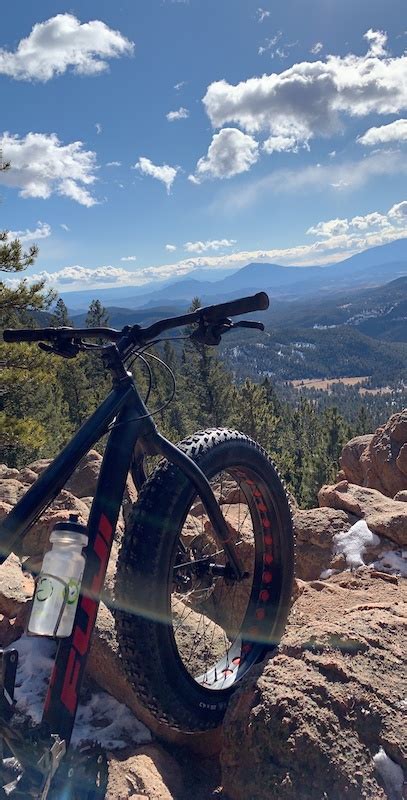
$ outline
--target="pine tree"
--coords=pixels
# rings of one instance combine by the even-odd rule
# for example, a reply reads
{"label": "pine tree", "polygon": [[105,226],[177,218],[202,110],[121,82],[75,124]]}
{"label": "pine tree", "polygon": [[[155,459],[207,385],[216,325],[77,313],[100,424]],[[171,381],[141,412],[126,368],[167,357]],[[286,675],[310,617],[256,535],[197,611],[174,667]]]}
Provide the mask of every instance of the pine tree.
{"label": "pine tree", "polygon": [[239,389],[235,389],[233,393],[233,402],[232,423],[241,431],[260,443],[265,449],[270,450],[273,433],[277,424],[277,419],[273,414],[267,398],[267,390],[265,386],[254,383],[247,378],[244,383]]}
{"label": "pine tree", "polygon": [[[29,285],[26,280],[21,280],[17,287],[12,288],[3,281],[0,281],[0,327],[18,324],[21,314],[29,309],[42,309],[47,307],[53,298],[52,293],[44,294],[45,281],[41,280]],[[1,231],[0,236],[0,271],[7,273],[20,273],[33,264],[38,253],[37,245],[32,246],[25,252],[19,239],[10,240],[7,231]],[[10,169],[10,164],[3,162],[0,151],[0,172]]]}
{"label": "pine tree", "polygon": [[[225,425],[232,408],[232,392],[231,377],[218,357],[215,351],[215,347],[203,345],[188,339],[183,348],[181,369],[185,390],[185,395],[188,399],[187,404],[187,410],[189,418],[189,430],[210,426]],[[199,298],[194,298],[189,311],[194,311],[201,306]],[[186,334],[190,333],[192,329],[186,328]]]}
{"label": "pine tree", "polygon": [[109,317],[108,313],[106,309],[98,299],[96,299],[91,301],[87,314],[85,322],[86,327],[104,327],[108,325]]}
{"label": "pine tree", "polygon": [[68,310],[66,305],[62,298],[59,298],[56,303],[55,308],[53,312],[53,322],[56,327],[62,327],[66,326],[69,327],[73,325],[69,317]]}
{"label": "pine tree", "polygon": [[[37,457],[54,454],[65,440],[67,431],[64,422],[64,405],[54,366],[50,359],[35,346],[26,344],[10,345],[0,342],[0,360],[2,364],[2,391],[0,397],[0,460],[12,466],[19,466]],[[46,310],[54,298],[54,293],[45,291],[45,281],[37,281],[30,284],[24,278],[14,287],[0,280],[0,327],[36,327],[35,312]],[[10,241],[7,232],[3,231],[0,235],[0,271],[7,273],[20,273],[34,263],[38,250],[35,244],[25,252],[19,240]],[[8,169],[9,165],[2,162],[0,154],[0,171]]]}

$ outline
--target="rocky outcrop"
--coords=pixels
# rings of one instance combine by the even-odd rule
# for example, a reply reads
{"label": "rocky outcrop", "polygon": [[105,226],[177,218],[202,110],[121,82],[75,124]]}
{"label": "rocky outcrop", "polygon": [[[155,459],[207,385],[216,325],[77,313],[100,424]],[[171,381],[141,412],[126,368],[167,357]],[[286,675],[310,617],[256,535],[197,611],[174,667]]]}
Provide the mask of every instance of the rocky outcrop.
{"label": "rocky outcrop", "polygon": [[377,534],[383,536],[401,546],[407,545],[407,507],[405,503],[383,496],[378,490],[361,487],[355,484],[350,484],[346,480],[334,485],[323,486],[318,494],[320,506],[343,511],[365,520],[371,530]]}
{"label": "rocky outcrop", "polygon": [[373,438],[373,434],[365,434],[367,435],[358,436],[349,441],[343,448],[340,458],[340,466],[345,478],[350,482],[363,485],[365,477],[361,462],[361,456],[368,448]]}
{"label": "rocky outcrop", "polygon": [[23,573],[21,563],[17,556],[11,554],[7,560],[0,567],[0,646],[5,648],[21,636],[24,630],[28,615],[34,588],[34,582],[31,575]]}
{"label": "rocky outcrop", "polygon": [[407,409],[404,409],[391,417],[386,424],[378,429],[375,434],[357,437],[351,440],[343,449],[340,461],[341,469],[345,478],[350,482],[376,489],[389,497],[394,497],[398,492],[407,489]]}
{"label": "rocky outcrop", "polygon": [[[407,582],[401,576],[407,540],[407,410],[394,416],[374,434],[354,438],[342,451],[342,481],[320,489],[318,509],[293,509],[297,545],[296,580],[287,628],[278,650],[245,679],[231,703],[222,729],[195,736],[173,731],[162,725],[147,711],[127,679],[119,657],[113,617],[115,567],[119,546],[137,492],[129,480],[113,549],[91,647],[85,690],[95,682],[127,708],[148,727],[156,741],[140,747],[145,738],[129,740],[126,749],[109,753],[110,770],[107,800],[148,797],[157,800],[208,800],[222,781],[225,800],[268,800],[275,797],[281,800],[381,800],[401,800],[407,764],[402,716],[407,709],[403,691],[406,681]],[[27,557],[26,570],[38,570],[53,525],[73,513],[86,523],[97,481],[102,456],[91,450],[58,497],[25,538],[20,556]],[[14,554],[0,568],[0,647],[19,639],[28,614],[34,581]],[[199,609],[179,601],[175,613],[189,618],[179,645],[202,661],[203,655],[195,651],[195,610],[212,620],[211,646],[216,649],[222,635],[216,624],[233,630],[235,613],[240,617],[247,598],[243,584],[236,589],[232,608],[215,590],[201,599]],[[44,458],[18,471],[0,464],[0,519],[49,464]],[[195,516],[202,511],[199,501],[186,520],[183,538],[206,551],[216,545],[209,521],[198,529]],[[225,482],[219,488],[221,503],[227,505],[229,526],[241,528],[237,503],[246,501],[234,484]],[[245,564],[251,562],[252,527],[247,521],[241,532],[241,556]],[[217,771],[219,750],[223,778]]]}
{"label": "rocky outcrop", "polygon": [[393,796],[386,786],[373,760],[382,746],[388,758],[406,770],[404,686],[406,682],[407,622],[407,587],[374,577],[366,570],[357,576],[349,573],[336,576],[326,582],[318,581],[302,584],[299,597],[292,610],[288,626],[277,655],[267,660],[236,694],[230,704],[224,723],[221,755],[223,787],[227,796],[236,800],[268,800],[273,797],[283,800],[313,800],[324,797],[330,800],[375,800]]}
{"label": "rocky outcrop", "polygon": [[[79,523],[86,524],[89,514],[91,504],[96,488],[102,457],[97,451],[91,450],[83,459],[56,499],[34,524],[24,538],[18,551],[19,557],[29,557],[41,560],[49,544],[49,536],[56,523],[66,521],[72,513],[77,514]],[[29,488],[34,481],[51,464],[51,459],[40,459],[19,471],[0,464],[0,519],[4,516]],[[137,492],[129,476],[125,489],[122,509],[119,516],[115,536],[116,541],[120,541],[124,531],[125,521],[133,504],[137,498]]]}
{"label": "rocky outcrop", "polygon": [[296,542],[296,574],[299,579],[306,580],[318,579],[322,573],[329,569],[343,569],[346,563],[342,556],[334,557],[334,535],[347,531],[357,518],[353,515],[344,510],[339,510],[335,508],[318,508],[307,510],[296,510],[293,517]]}
{"label": "rocky outcrop", "polygon": [[141,747],[134,752],[113,755],[109,763],[109,779],[106,800],[127,800],[146,797],[150,800],[173,800],[173,798],[181,797],[183,790],[183,780],[181,770],[175,759],[161,747],[156,744]]}

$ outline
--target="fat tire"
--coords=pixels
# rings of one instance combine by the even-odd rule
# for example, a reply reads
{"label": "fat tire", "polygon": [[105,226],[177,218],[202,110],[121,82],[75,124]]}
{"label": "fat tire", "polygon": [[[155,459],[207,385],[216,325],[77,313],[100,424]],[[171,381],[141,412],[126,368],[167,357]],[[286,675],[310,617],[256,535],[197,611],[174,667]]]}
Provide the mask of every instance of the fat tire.
{"label": "fat tire", "polygon": [[[142,703],[159,721],[184,732],[197,732],[213,728],[220,724],[237,681],[227,689],[211,690],[197,683],[186,670],[177,653],[172,626],[168,621],[168,597],[176,542],[195,493],[188,480],[178,467],[163,460],[143,487],[124,536],[117,563],[115,598],[115,615],[118,643],[123,666],[129,680]],[[273,543],[273,600],[267,612],[269,618],[262,622],[262,645],[254,646],[244,674],[265,655],[266,651],[277,646],[283,632],[289,611],[294,571],[294,545],[291,510],[285,488],[276,468],[264,449],[242,433],[227,429],[211,429],[197,433],[181,442],[178,447],[195,461],[208,477],[234,465],[257,476],[262,495],[261,502],[272,523]],[[263,558],[266,529],[262,526],[257,535],[256,548]],[[253,583],[252,596],[265,596],[257,568],[257,587]],[[260,611],[255,611],[257,600],[253,607],[253,623]]]}

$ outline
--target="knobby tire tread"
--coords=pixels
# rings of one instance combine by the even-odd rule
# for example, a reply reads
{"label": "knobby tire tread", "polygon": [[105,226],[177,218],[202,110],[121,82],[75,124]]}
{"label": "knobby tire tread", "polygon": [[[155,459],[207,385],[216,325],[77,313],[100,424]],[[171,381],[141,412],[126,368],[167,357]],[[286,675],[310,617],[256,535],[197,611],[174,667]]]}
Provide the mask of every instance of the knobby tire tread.
{"label": "knobby tire tread", "polygon": [[[203,731],[214,727],[220,723],[226,708],[227,700],[222,700],[215,712],[205,713],[198,708],[189,708],[183,699],[182,692],[176,692],[166,678],[166,670],[162,663],[162,645],[157,631],[161,626],[143,616],[131,613],[120,608],[122,598],[134,597],[137,601],[145,595],[152,599],[154,592],[154,581],[159,575],[162,562],[163,537],[169,533],[149,524],[152,510],[161,508],[165,511],[177,505],[176,489],[180,479],[180,470],[170,462],[162,461],[141,489],[138,500],[133,509],[132,521],[127,527],[118,558],[116,581],[116,598],[119,602],[115,611],[117,634],[121,659],[128,678],[141,701],[157,720],[175,729],[191,732]],[[179,448],[196,461],[233,441],[256,450],[260,458],[265,459],[273,472],[274,482],[270,492],[280,494],[279,500],[282,511],[281,527],[291,541],[288,545],[291,563],[284,565],[288,576],[281,593],[285,595],[286,609],[280,622],[281,634],[286,621],[291,594],[294,564],[294,549],[292,535],[292,511],[283,482],[271,458],[262,447],[247,436],[235,430],[216,428],[195,433],[178,444]]]}

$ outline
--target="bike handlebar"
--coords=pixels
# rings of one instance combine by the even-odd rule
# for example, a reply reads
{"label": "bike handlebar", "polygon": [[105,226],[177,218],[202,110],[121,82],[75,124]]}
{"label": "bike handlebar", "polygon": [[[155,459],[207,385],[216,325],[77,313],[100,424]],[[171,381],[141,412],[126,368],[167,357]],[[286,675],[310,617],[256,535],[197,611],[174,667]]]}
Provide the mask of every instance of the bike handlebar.
{"label": "bike handlebar", "polygon": [[114,342],[126,337],[135,341],[147,342],[154,339],[166,330],[197,322],[214,323],[231,316],[237,316],[255,311],[268,309],[269,303],[268,295],[264,292],[260,292],[254,295],[223,303],[200,308],[187,314],[158,321],[145,329],[138,325],[127,327],[120,331],[109,328],[86,328],[82,329],[69,327],[52,327],[40,329],[6,329],[3,333],[3,340],[9,343],[54,341],[58,339],[104,338]]}
{"label": "bike handlebar", "polygon": [[3,333],[3,340],[8,343],[55,341],[57,339],[78,339],[83,337],[92,338],[101,338],[118,339],[123,335],[122,331],[118,331],[110,328],[86,328],[82,329],[69,327],[50,327],[41,329],[6,329]]}

